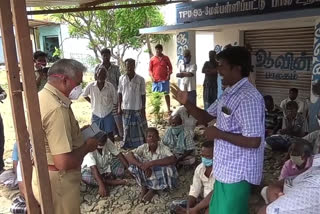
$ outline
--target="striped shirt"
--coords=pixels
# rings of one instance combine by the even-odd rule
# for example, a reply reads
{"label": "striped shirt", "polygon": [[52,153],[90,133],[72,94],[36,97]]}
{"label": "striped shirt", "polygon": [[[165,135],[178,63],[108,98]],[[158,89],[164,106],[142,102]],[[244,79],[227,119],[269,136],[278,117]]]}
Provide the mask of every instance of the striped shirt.
{"label": "striped shirt", "polygon": [[264,146],[265,124],[265,109],[263,97],[248,80],[248,78],[243,78],[234,85],[226,89],[219,99],[208,108],[208,113],[217,118],[216,127],[222,131],[236,134],[240,134],[246,137],[261,137],[261,145],[257,148],[246,148],[237,146],[221,139],[215,139],[214,155],[215,159],[214,164],[214,171],[217,180],[223,183],[236,183],[244,180],[252,184],[258,185],[261,182],[263,166]]}

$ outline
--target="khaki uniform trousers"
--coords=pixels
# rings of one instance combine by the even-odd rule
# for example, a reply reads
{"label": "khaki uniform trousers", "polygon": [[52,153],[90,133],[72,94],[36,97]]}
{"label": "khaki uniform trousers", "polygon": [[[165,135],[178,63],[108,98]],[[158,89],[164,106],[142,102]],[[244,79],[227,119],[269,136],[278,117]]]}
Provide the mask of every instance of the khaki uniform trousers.
{"label": "khaki uniform trousers", "polygon": [[[81,170],[69,170],[67,171],[63,170],[58,171],[49,171],[49,175],[50,179],[52,195],[54,210],[54,214],[80,214],[80,194]],[[34,195],[37,201],[40,202],[40,195],[38,179],[37,179],[35,167],[33,167],[32,182],[32,186]]]}

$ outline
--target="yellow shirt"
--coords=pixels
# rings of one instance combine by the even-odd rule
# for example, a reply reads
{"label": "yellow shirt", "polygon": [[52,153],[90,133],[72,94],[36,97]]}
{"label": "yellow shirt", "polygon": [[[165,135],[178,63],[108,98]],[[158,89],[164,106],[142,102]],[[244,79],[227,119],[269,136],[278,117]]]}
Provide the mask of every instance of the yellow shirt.
{"label": "yellow shirt", "polygon": [[53,159],[52,155],[57,155],[61,154],[68,153],[82,146],[84,142],[77,120],[75,118],[71,108],[71,100],[61,93],[61,92],[51,85],[47,83],[42,91],[39,92],[39,99],[41,116],[43,129],[45,137],[45,143],[48,165],[54,165]]}

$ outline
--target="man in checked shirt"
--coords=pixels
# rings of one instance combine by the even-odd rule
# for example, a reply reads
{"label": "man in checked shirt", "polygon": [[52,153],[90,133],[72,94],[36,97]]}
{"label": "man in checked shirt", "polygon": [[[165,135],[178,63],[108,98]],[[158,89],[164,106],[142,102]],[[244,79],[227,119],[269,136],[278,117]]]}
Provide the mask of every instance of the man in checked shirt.
{"label": "man in checked shirt", "polygon": [[204,134],[208,140],[214,140],[215,145],[214,154],[215,159],[213,169],[215,173],[216,179],[213,196],[210,203],[209,214],[244,214],[248,213],[248,201],[250,194],[250,184],[259,185],[262,177],[264,149],[264,139],[265,131],[264,120],[265,116],[264,113],[265,107],[263,97],[252,84],[247,80],[251,69],[250,54],[244,47],[231,47],[224,50],[217,55],[219,61],[218,72],[222,80],[222,84],[229,86],[224,91],[221,97],[217,100],[205,111],[190,103],[187,98],[187,93],[181,91],[175,86],[172,87],[173,97],[186,107],[189,113],[197,119],[200,124],[207,125],[211,120],[216,119],[216,127],[210,127],[206,128]]}

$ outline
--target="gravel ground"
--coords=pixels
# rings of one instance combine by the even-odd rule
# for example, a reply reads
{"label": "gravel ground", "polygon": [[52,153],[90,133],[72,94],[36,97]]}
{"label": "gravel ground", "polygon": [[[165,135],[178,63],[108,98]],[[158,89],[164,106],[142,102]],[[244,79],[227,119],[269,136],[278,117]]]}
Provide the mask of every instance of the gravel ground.
{"label": "gravel ground", "polygon": [[[139,196],[140,190],[133,179],[130,179],[128,186],[120,186],[109,188],[110,196],[105,198],[101,198],[98,193],[98,189],[81,184],[81,212],[91,214],[109,213],[122,214],[150,214],[154,213],[165,214],[170,212],[168,208],[171,201],[177,199],[183,199],[187,197],[190,185],[192,183],[193,171],[196,166],[179,169],[179,186],[177,189],[170,191],[162,191],[157,194],[150,203],[143,203],[138,200]],[[284,161],[285,155],[280,153],[272,153],[266,150],[265,157],[264,178],[261,186],[256,186],[252,188],[252,195],[249,203],[250,209],[250,214],[256,213],[259,207],[263,205],[262,199],[260,196],[260,191],[262,187],[271,182],[277,180],[282,165]],[[16,191],[10,191],[4,187],[0,187],[0,205],[1,203],[0,213],[9,213],[10,201],[19,193]],[[160,136],[164,134],[165,128],[165,124],[163,125],[158,125],[157,127],[160,132]],[[203,140],[199,137],[196,137],[196,144],[200,145]],[[199,134],[199,129],[197,129],[195,133]],[[197,158],[197,163],[199,163],[201,159]],[[197,148],[198,155],[200,147]]]}

